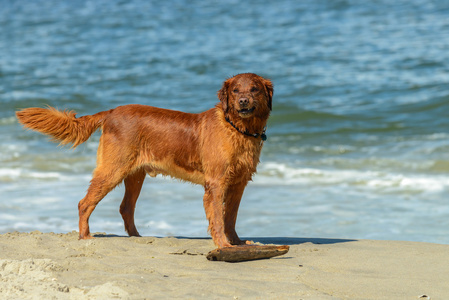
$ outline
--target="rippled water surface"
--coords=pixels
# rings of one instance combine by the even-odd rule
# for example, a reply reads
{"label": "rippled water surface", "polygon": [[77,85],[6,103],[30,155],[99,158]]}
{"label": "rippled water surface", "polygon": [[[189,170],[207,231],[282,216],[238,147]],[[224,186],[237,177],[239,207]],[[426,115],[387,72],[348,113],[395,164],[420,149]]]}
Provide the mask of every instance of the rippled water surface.
{"label": "rippled water surface", "polygon": [[[245,192],[237,224],[238,232],[243,236],[287,236],[408,240],[449,244],[449,10],[449,1],[267,1],[167,1],[109,1],[2,1],[0,12],[0,232],[37,230],[61,232],[77,230],[77,204],[86,191],[95,162],[99,133],[75,150],[59,147],[40,134],[22,129],[14,117],[14,111],[25,107],[49,105],[77,111],[79,115],[90,114],[124,104],[137,103],[193,112],[204,111],[217,103],[216,92],[225,78],[241,72],[254,72],[271,79],[275,86],[274,104],[258,174]],[[206,236],[207,223],[203,212],[201,187],[162,178],[147,178],[139,200],[136,215],[136,223],[142,235]],[[91,230],[124,235],[118,208],[125,189],[119,186],[100,203],[91,218]]]}

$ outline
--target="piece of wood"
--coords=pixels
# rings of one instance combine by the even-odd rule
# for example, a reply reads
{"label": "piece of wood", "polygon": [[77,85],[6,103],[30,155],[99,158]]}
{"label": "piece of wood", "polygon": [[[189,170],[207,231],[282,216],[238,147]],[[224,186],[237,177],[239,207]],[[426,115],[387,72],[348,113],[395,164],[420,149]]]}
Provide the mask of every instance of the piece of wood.
{"label": "piece of wood", "polygon": [[209,252],[206,256],[208,260],[213,261],[217,261],[236,262],[254,260],[261,259],[265,259],[286,254],[289,250],[289,246],[285,245],[281,246],[259,245],[242,245],[240,246],[218,248]]}

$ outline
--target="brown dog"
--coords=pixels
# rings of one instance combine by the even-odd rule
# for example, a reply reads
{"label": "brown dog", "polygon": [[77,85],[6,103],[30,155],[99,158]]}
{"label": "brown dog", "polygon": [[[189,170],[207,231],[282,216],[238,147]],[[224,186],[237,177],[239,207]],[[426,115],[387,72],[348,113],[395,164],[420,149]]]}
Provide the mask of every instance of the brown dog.
{"label": "brown dog", "polygon": [[28,108],[16,113],[18,119],[26,127],[50,135],[62,144],[73,143],[73,148],[86,141],[97,128],[103,128],[97,155],[97,166],[86,195],[79,203],[79,239],[91,239],[88,220],[96,205],[115,187],[124,180],[126,191],[120,207],[126,230],[130,236],[140,236],[134,224],[134,210],[146,173],[153,177],[159,174],[166,175],[203,185],[205,189],[203,201],[209,225],[209,231],[216,245],[220,248],[245,243],[239,239],[235,229],[235,225],[239,206],[244,189],[256,170],[265,135],[265,128],[272,106],[273,85],[270,81],[252,73],[245,73],[233,77],[225,81],[218,93],[219,103],[214,108],[198,114],[193,114],[141,105],[126,105],[92,115],[76,118],[74,112],[60,111],[53,108]]}

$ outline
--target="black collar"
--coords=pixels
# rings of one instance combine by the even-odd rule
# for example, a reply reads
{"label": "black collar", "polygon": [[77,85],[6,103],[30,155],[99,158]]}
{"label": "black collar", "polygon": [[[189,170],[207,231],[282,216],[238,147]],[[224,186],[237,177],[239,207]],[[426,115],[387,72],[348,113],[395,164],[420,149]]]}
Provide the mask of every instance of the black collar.
{"label": "black collar", "polygon": [[248,130],[244,131],[240,130],[239,128],[235,126],[231,120],[226,116],[225,119],[228,123],[232,125],[237,131],[245,135],[250,136],[256,138],[257,138],[260,136],[262,140],[263,141],[267,140],[267,137],[265,133],[266,132],[266,128],[265,127],[261,134],[257,133],[254,133],[254,134],[247,131]]}

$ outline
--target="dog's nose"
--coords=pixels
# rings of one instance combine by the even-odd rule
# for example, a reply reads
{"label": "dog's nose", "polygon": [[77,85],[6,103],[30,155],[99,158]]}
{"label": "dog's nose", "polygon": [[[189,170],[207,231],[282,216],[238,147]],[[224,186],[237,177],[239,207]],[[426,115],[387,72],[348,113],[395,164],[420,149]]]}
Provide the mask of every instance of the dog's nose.
{"label": "dog's nose", "polygon": [[247,98],[240,98],[239,100],[239,104],[245,106],[249,104],[249,99]]}

